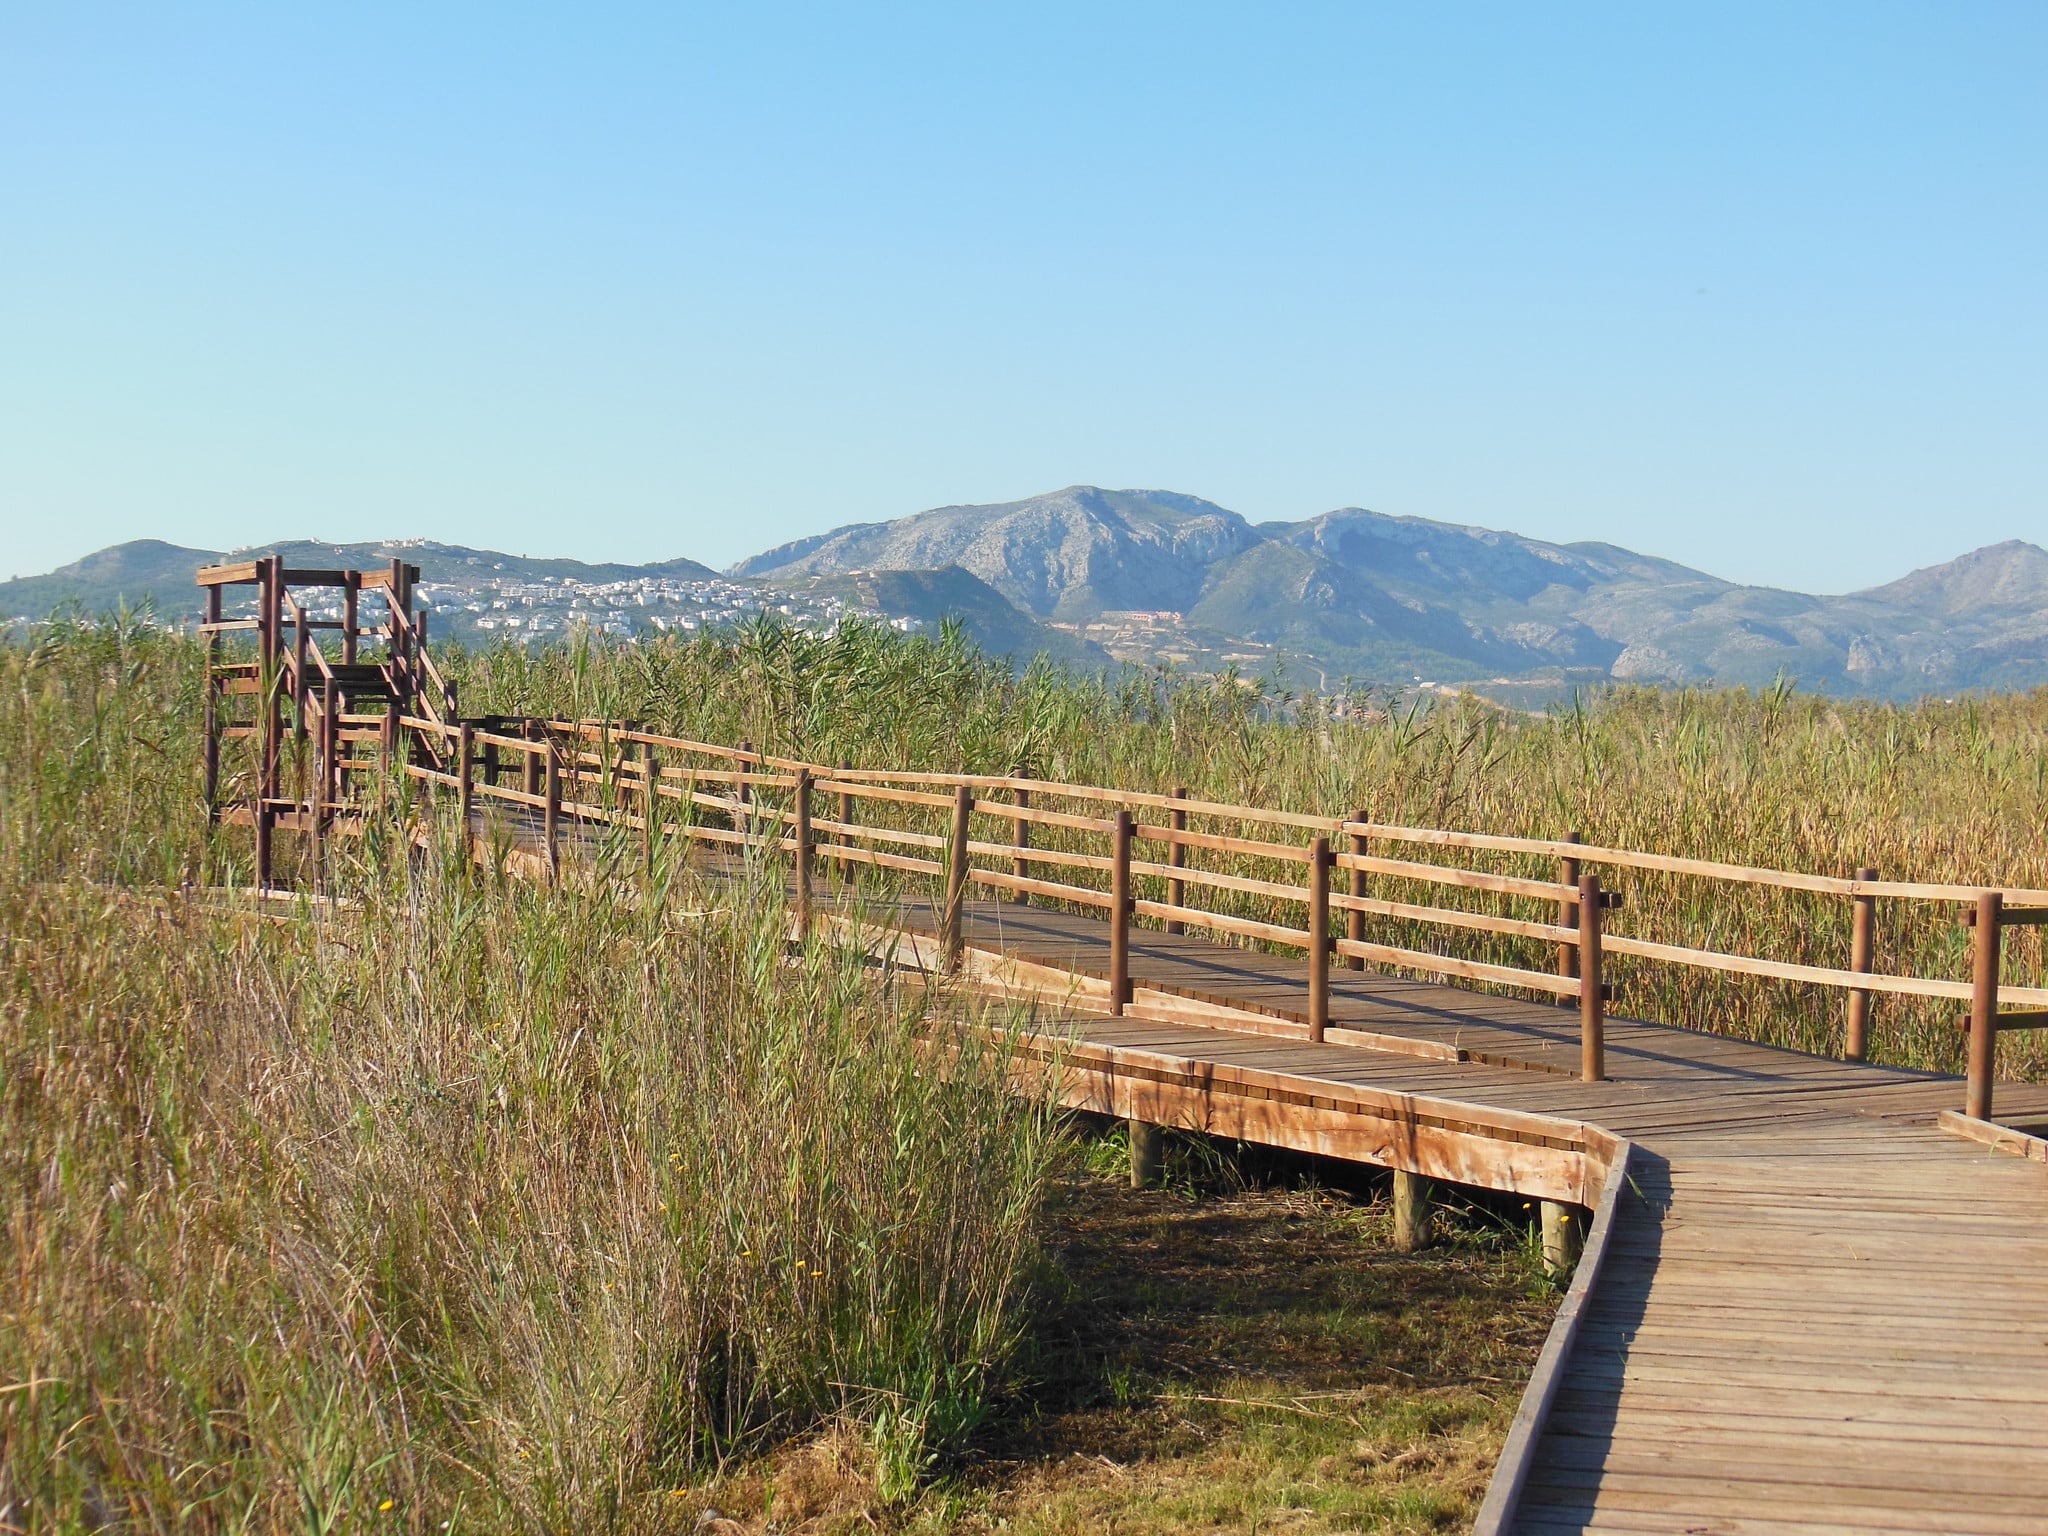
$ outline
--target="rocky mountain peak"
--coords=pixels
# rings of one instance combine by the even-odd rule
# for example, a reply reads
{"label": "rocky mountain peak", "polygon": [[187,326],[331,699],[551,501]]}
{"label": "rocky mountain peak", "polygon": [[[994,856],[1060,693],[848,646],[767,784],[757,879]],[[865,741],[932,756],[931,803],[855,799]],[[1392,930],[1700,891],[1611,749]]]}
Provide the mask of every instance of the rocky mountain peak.
{"label": "rocky mountain peak", "polygon": [[2039,613],[2048,609],[2048,551],[2016,538],[1978,549],[1947,562],[1917,570],[1898,580],[1854,595],[1932,615],[1955,616],[1994,611]]}

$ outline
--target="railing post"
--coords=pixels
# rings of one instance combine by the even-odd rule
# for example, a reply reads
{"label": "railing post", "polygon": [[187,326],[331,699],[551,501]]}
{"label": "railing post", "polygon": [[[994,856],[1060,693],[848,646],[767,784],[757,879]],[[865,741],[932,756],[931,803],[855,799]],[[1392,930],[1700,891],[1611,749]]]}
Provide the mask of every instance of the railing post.
{"label": "railing post", "polygon": [[1582,1078],[1588,1082],[1604,1080],[1604,998],[1601,942],[1602,922],[1601,890],[1598,875],[1587,874],[1579,880],[1578,920],[1579,940],[1578,950],[1582,1041]]}
{"label": "railing post", "polygon": [[1129,810],[1118,810],[1114,824],[1111,880],[1110,949],[1110,994],[1109,1013],[1121,1016],[1131,999],[1129,968],[1129,931],[1131,914],[1130,871],[1133,819]]}
{"label": "railing post", "polygon": [[548,875],[551,881],[558,877],[560,866],[559,826],[561,803],[561,768],[558,747],[552,737],[545,737],[545,799],[543,817],[543,835]]}
{"label": "railing post", "polygon": [[[1874,961],[1876,899],[1873,895],[1853,896],[1850,970],[1862,974],[1870,974]],[[1872,994],[1868,988],[1852,988],[1848,995],[1845,1035],[1845,1060],[1862,1061],[1867,1057],[1868,1025]],[[1876,868],[1866,867],[1856,870],[1857,881],[1875,881],[1879,873]]]}
{"label": "railing post", "polygon": [[641,741],[638,754],[643,862],[651,870],[657,841],[659,766],[653,741]]}
{"label": "railing post", "polygon": [[806,936],[810,933],[812,900],[811,881],[811,816],[812,776],[807,766],[796,770],[795,780],[793,817],[794,839],[793,857],[796,919],[800,935]]}
{"label": "railing post", "polygon": [[[531,750],[522,754],[521,775],[521,788],[523,795],[534,796],[540,794],[542,774],[540,753]],[[523,724],[521,733],[528,742],[539,742],[543,739],[540,721],[528,718]]]}
{"label": "railing post", "polygon": [[340,740],[338,716],[339,708],[338,688],[334,679],[328,677],[322,684],[319,756],[320,769],[316,782],[315,822],[324,822],[328,805],[341,797],[341,772],[338,759]]}
{"label": "railing post", "polygon": [[[1185,880],[1170,877],[1167,883],[1167,905],[1181,908],[1185,903]],[[1168,864],[1175,869],[1186,868],[1186,847],[1176,840],[1169,845]],[[1185,832],[1187,828],[1187,811],[1177,806],[1169,812],[1169,826],[1173,832]],[[1171,918],[1165,925],[1165,931],[1171,935],[1185,934],[1185,922]],[[1176,786],[1170,793],[1170,799],[1186,800],[1188,792],[1185,786]]]}
{"label": "railing post", "polygon": [[386,598],[390,613],[387,635],[387,661],[394,693],[400,697],[402,709],[407,689],[408,674],[406,654],[408,626],[404,623],[406,603],[404,561],[394,558],[389,562],[386,585]]}
{"label": "railing post", "polygon": [[1330,845],[1328,837],[1316,837],[1311,846],[1309,863],[1308,918],[1309,940],[1308,970],[1309,1000],[1309,1036],[1312,1041],[1324,1040],[1328,1024],[1330,989],[1329,966],[1331,937],[1329,931],[1329,879],[1331,864]]}
{"label": "railing post", "polygon": [[[744,840],[752,840],[754,825],[752,810],[752,786],[747,777],[751,770],[753,751],[751,742],[743,739],[739,744],[739,755],[736,760],[739,777],[736,781],[734,796],[738,809],[734,816],[734,830],[740,832]],[[743,851],[748,844],[744,841],[741,846]]]}
{"label": "railing post", "polygon": [[458,772],[458,812],[461,830],[461,844],[467,854],[473,841],[471,826],[474,802],[473,725],[464,721],[458,728],[457,737]]}
{"label": "railing post", "polygon": [[[1560,978],[1570,979],[1579,976],[1579,961],[1578,944],[1562,940],[1557,946],[1557,973]],[[1581,878],[1580,860],[1573,856],[1561,856],[1557,865],[1557,884],[1577,889]],[[1556,925],[1563,928],[1579,927],[1579,905],[1575,899],[1566,896],[1558,901]],[[1579,832],[1567,832],[1558,841],[1576,845],[1582,840]],[[1560,1005],[1567,1005],[1569,1000],[1560,996]]]}
{"label": "railing post", "polygon": [[[1014,823],[1013,845],[1020,850],[1031,848],[1031,824],[1020,816]],[[1012,859],[1012,875],[1018,879],[1030,878],[1031,861],[1020,854]],[[1020,810],[1029,810],[1031,802],[1030,790],[1018,786],[1013,792],[1014,805]],[[1030,905],[1030,892],[1016,889],[1010,897],[1014,905]],[[1013,771],[1013,778],[1028,778],[1027,765],[1019,764]]]}
{"label": "railing post", "polygon": [[[1355,943],[1363,943],[1365,939],[1365,912],[1353,908],[1346,913],[1346,938]],[[1355,899],[1362,899],[1368,894],[1367,875],[1363,869],[1354,867],[1349,870],[1348,894]],[[1368,850],[1367,837],[1362,833],[1353,832],[1349,840],[1350,852],[1355,856],[1363,856]],[[1355,954],[1347,958],[1347,966],[1354,971],[1363,971],[1365,967],[1364,956]],[[1354,821],[1361,824],[1369,820],[1367,811],[1361,807],[1354,815]]]}
{"label": "railing post", "polygon": [[[262,604],[262,708],[261,795],[266,799],[276,797],[280,791],[282,716],[280,692],[283,653],[279,606],[282,594],[282,558],[273,556],[261,562],[259,588]],[[263,883],[268,884],[267,867]]]}
{"label": "railing post", "polygon": [[950,973],[959,970],[965,947],[965,911],[968,865],[968,848],[973,802],[972,790],[967,784],[956,785],[948,853],[947,884],[941,922],[941,950],[944,969]]}
{"label": "railing post", "polygon": [[2002,892],[1986,890],[1979,895],[1974,913],[1972,1006],[1968,1042],[1968,1071],[1966,1093],[1966,1113],[1975,1119],[1988,1120],[1992,1117],[2001,945]]}
{"label": "railing post", "polygon": [[[204,726],[203,787],[209,825],[219,821],[218,797],[220,749],[220,689],[217,671],[221,649],[220,633],[210,627],[206,632],[204,645],[206,668],[204,707]],[[222,587],[216,583],[205,590],[205,622],[210,626],[222,622]]]}
{"label": "railing post", "polygon": [[354,666],[358,659],[359,623],[359,604],[361,572],[351,570],[345,573],[344,588],[344,610],[342,640],[342,660],[345,665]]}
{"label": "railing post", "polygon": [[[838,798],[838,820],[844,826],[852,826],[855,820],[856,798],[848,789],[841,787]],[[842,882],[850,884],[854,881],[857,864],[850,856],[842,855],[839,860],[839,877]],[[837,765],[842,776],[850,776],[852,765],[850,758],[842,757]],[[843,847],[852,847],[851,834],[842,832],[837,834]]]}
{"label": "railing post", "polygon": [[267,892],[272,886],[273,813],[268,799],[259,792],[254,823],[256,879],[257,889]]}

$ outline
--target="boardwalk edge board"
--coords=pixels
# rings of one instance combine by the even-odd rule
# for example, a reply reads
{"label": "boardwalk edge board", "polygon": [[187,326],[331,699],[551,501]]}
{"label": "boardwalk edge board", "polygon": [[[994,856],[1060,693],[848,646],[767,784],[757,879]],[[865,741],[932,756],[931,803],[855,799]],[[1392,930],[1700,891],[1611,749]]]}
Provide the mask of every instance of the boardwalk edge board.
{"label": "boardwalk edge board", "polygon": [[1516,1509],[1537,1463],[1537,1452],[1571,1354],[1582,1328],[1589,1300],[1599,1278],[1615,1225],[1615,1216],[1622,1190],[1629,1185],[1633,1145],[1623,1140],[1607,1163],[1599,1200],[1576,1269],[1522,1397],[1474,1525],[1474,1536],[1507,1536],[1513,1525]]}

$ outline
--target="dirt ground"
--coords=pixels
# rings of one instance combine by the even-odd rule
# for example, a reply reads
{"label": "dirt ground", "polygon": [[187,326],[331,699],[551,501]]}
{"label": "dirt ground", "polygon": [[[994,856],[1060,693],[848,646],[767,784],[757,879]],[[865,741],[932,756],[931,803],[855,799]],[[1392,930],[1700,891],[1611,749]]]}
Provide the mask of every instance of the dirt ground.
{"label": "dirt ground", "polygon": [[1385,1185],[1355,1171],[1256,1153],[1233,1159],[1197,1142],[1173,1149],[1166,1188],[1133,1191],[1122,1176],[1120,1140],[1097,1140],[1059,1189],[1050,1216],[1044,1311],[1023,1371],[1024,1387],[964,1450],[936,1468],[923,1493],[905,1508],[878,1505],[866,1445],[841,1435],[793,1449],[693,1500],[703,1532],[820,1533],[843,1531],[1079,1533],[1442,1531],[1468,1528],[1558,1299],[1531,1255],[1518,1202],[1440,1213],[1438,1243],[1420,1255],[1395,1254]]}

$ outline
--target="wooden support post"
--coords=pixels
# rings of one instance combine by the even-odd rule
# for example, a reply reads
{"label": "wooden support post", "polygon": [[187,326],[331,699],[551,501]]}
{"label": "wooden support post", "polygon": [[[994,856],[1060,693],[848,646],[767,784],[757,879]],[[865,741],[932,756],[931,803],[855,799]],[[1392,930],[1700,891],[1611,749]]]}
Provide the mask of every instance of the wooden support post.
{"label": "wooden support post", "polygon": [[[1167,883],[1167,904],[1176,907],[1184,906],[1186,881],[1170,877]],[[1172,868],[1181,869],[1186,867],[1186,847],[1177,841],[1169,845],[1168,863]],[[1187,810],[1177,807],[1169,811],[1169,826],[1172,831],[1184,833],[1187,829]],[[1185,923],[1179,920],[1168,920],[1165,925],[1165,932],[1176,935],[1185,933]],[[1188,792],[1185,786],[1176,786],[1169,794],[1175,800],[1186,800]]]}
{"label": "wooden support post", "polygon": [[352,570],[345,573],[343,604],[342,660],[345,665],[354,666],[358,660],[359,626],[359,605],[361,573]]}
{"label": "wooden support post", "polygon": [[1563,1282],[1576,1264],[1583,1247],[1586,1224],[1586,1213],[1583,1208],[1560,1202],[1546,1200],[1541,1202],[1541,1238],[1543,1263],[1547,1274],[1555,1281]]}
{"label": "wooden support post", "polygon": [[968,855],[973,797],[969,785],[956,785],[948,853],[947,883],[941,920],[941,949],[944,968],[949,974],[959,969],[964,952]]}
{"label": "wooden support post", "polygon": [[[1853,896],[1850,970],[1862,974],[1870,974],[1874,963],[1876,897],[1868,895]],[[1872,995],[1868,988],[1852,988],[1848,995],[1845,1035],[1845,1060],[1862,1061],[1867,1057],[1869,1017]],[[1858,881],[1874,881],[1879,877],[1877,868],[1865,867],[1855,871]]]}
{"label": "wooden support post", "polygon": [[256,883],[259,890],[268,890],[272,888],[274,815],[269,799],[259,793],[254,820]]}
{"label": "wooden support post", "polygon": [[[309,819],[305,826],[308,836],[308,861],[311,883],[314,891],[325,893],[325,860],[327,829],[324,789],[327,770],[323,756],[315,763],[305,804]],[[316,749],[324,744],[327,729],[323,717],[315,738]]]}
{"label": "wooden support post", "polygon": [[1160,1182],[1163,1172],[1164,1150],[1164,1129],[1160,1126],[1132,1118],[1126,1122],[1128,1144],[1131,1188],[1143,1189],[1155,1186]]}
{"label": "wooden support post", "polygon": [[500,767],[499,750],[495,742],[486,742],[482,751],[482,763],[483,781],[487,787],[496,787],[499,781]]}
{"label": "wooden support post", "polygon": [[[838,820],[844,825],[850,826],[854,824],[857,805],[856,796],[842,788],[839,794]],[[850,885],[854,879],[858,866],[852,858],[843,856],[838,860],[839,878]],[[850,775],[852,766],[850,758],[841,757],[838,766],[841,775]],[[843,846],[851,846],[851,835],[840,832],[839,837]]]}
{"label": "wooden support post", "polygon": [[1131,912],[1130,872],[1133,819],[1129,810],[1118,810],[1114,825],[1111,879],[1109,1009],[1112,1015],[1122,1015],[1131,999],[1129,967],[1129,936]]}
{"label": "wooden support post", "polygon": [[[1354,909],[1348,911],[1346,917],[1346,934],[1351,941],[1361,943],[1365,940],[1365,912]],[[1349,870],[1348,893],[1355,898],[1364,898],[1368,893],[1366,871],[1355,867]],[[1353,855],[1362,856],[1368,851],[1367,837],[1361,833],[1352,833],[1349,840],[1350,851]],[[1346,963],[1351,970],[1363,972],[1365,965],[1363,955],[1348,956]],[[1354,822],[1363,823],[1369,821],[1367,811],[1361,807],[1354,815]]]}
{"label": "wooden support post", "polygon": [[[282,682],[282,639],[279,606],[282,597],[282,557],[270,557],[262,562],[260,583],[264,615],[261,633],[263,643],[261,737],[261,795],[267,799],[278,797],[281,788],[282,704],[280,693]],[[268,869],[263,880],[268,885]]]}
{"label": "wooden support post", "polygon": [[659,803],[658,787],[660,770],[654,742],[642,740],[639,744],[638,762],[640,809],[644,867],[651,870],[658,841]]}
{"label": "wooden support post", "polygon": [[394,558],[389,563],[386,594],[390,615],[387,633],[388,665],[394,692],[404,704],[407,693],[406,683],[409,676],[406,658],[406,631],[404,623],[404,612],[406,605],[404,562]]}
{"label": "wooden support post", "polygon": [[807,937],[810,931],[812,899],[811,884],[811,816],[812,776],[808,768],[798,768],[795,778],[793,823],[794,829],[793,863],[795,915],[799,932]]}
{"label": "wooden support post", "polygon": [[2001,945],[2002,892],[1984,890],[1977,899],[1973,940],[1973,984],[1968,1046],[1966,1114],[1981,1121],[1992,1119]]}
{"label": "wooden support post", "polygon": [[1433,1222],[1433,1204],[1429,1182],[1419,1174],[1397,1169],[1393,1173],[1393,1247],[1400,1253],[1413,1253],[1427,1247],[1431,1241]]}
{"label": "wooden support post", "polygon": [[339,691],[336,681],[331,677],[323,680],[320,710],[319,770],[315,790],[315,821],[324,824],[329,808],[341,795],[341,770],[339,762]]}
{"label": "wooden support post", "polygon": [[1325,1038],[1329,1016],[1330,987],[1329,966],[1331,943],[1329,924],[1330,845],[1328,837],[1317,837],[1312,842],[1308,867],[1308,937],[1309,1039],[1320,1042]]}
{"label": "wooden support post", "polygon": [[561,788],[560,755],[553,740],[549,737],[546,741],[545,772],[545,798],[543,818],[543,835],[549,880],[558,879],[560,868],[560,832]]}
{"label": "wooden support post", "polygon": [[[220,634],[208,628],[205,639],[206,678],[204,700],[204,724],[203,787],[209,825],[219,821],[220,707],[220,691],[217,671],[221,650]],[[209,625],[220,623],[223,609],[221,585],[208,586],[205,595],[205,622]]]}
{"label": "wooden support post", "polygon": [[473,845],[472,820],[474,801],[474,726],[468,722],[462,722],[458,728],[457,741],[458,813],[461,831],[461,844],[466,853]]}
{"label": "wooden support post", "polygon": [[1579,966],[1582,1043],[1582,1078],[1589,1083],[1604,1079],[1604,994],[1601,943],[1602,921],[1601,893],[1598,875],[1583,875],[1579,883]]}
{"label": "wooden support post", "polygon": [[[537,796],[540,792],[542,774],[540,753],[536,750],[522,753],[521,780],[522,793],[529,796]],[[537,742],[542,741],[542,728],[539,720],[529,719],[522,726],[522,734],[528,741]]]}
{"label": "wooden support post", "polygon": [[[1019,817],[1014,824],[1013,843],[1019,850],[1031,847],[1031,823]],[[1012,874],[1019,879],[1029,878],[1031,865],[1030,860],[1018,855],[1012,862]],[[1030,790],[1020,787],[1013,791],[1014,804],[1021,810],[1029,810],[1031,802]],[[1030,892],[1022,890],[1012,891],[1011,901],[1018,905],[1030,905]],[[1013,772],[1013,777],[1021,778],[1029,777],[1025,765],[1018,765]]]}
{"label": "wooden support post", "polygon": [[[1564,940],[1557,946],[1557,975],[1568,980],[1579,975],[1579,945]],[[1576,889],[1581,879],[1581,866],[1578,857],[1559,857],[1557,868],[1557,883]],[[1579,903],[1573,898],[1565,897],[1558,901],[1556,925],[1565,928],[1578,928]],[[1559,841],[1574,844],[1581,842],[1581,835],[1576,831],[1563,834]],[[1570,999],[1560,996],[1559,1006],[1568,1006]]]}
{"label": "wooden support post", "polygon": [[[739,744],[739,755],[736,759],[737,770],[743,776],[734,785],[734,796],[738,809],[733,817],[734,829],[746,839],[752,839],[754,832],[754,821],[752,811],[752,785],[744,776],[752,772],[753,750],[751,742],[743,739]],[[748,844],[742,843],[743,854]]]}

